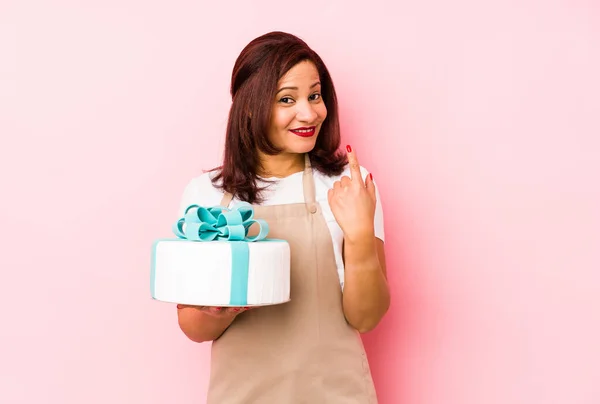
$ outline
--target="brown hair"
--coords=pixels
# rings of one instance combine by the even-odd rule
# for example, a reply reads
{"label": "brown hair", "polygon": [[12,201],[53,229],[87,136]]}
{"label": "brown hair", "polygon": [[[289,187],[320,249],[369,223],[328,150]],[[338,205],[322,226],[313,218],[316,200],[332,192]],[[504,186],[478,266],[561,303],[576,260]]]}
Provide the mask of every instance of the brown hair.
{"label": "brown hair", "polygon": [[253,40],[243,49],[236,61],[232,72],[231,87],[232,104],[229,113],[222,166],[212,169],[218,173],[212,178],[213,186],[230,193],[239,199],[251,203],[261,203],[260,190],[257,184],[258,149],[266,154],[274,155],[280,152],[268,139],[269,125],[273,103],[279,79],[289,70],[301,61],[311,61],[316,67],[320,75],[322,99],[327,109],[327,116],[321,127],[315,146],[309,153],[313,167],[326,175],[339,175],[347,163],[346,153],[340,152],[340,133],[337,100],[333,82],[323,60],[304,41],[293,35],[282,32],[271,32]]}

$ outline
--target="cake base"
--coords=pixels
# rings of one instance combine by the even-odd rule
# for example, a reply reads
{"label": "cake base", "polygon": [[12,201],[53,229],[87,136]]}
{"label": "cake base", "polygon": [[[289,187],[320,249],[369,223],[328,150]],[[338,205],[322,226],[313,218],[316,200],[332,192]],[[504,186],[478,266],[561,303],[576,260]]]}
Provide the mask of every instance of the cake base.
{"label": "cake base", "polygon": [[203,242],[175,239],[164,239],[155,241],[152,250],[151,281],[151,294],[153,299],[169,303],[183,304],[200,306],[237,307],[255,307],[282,304],[290,301],[290,249],[287,241],[268,239],[254,242],[238,241],[219,241]]}

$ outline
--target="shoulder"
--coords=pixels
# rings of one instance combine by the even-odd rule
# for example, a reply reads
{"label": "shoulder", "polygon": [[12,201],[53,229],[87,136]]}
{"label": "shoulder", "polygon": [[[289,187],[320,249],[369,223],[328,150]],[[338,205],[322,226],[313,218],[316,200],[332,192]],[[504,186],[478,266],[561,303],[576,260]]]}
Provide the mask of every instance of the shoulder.
{"label": "shoulder", "polygon": [[216,172],[205,172],[201,174],[190,179],[186,187],[187,188],[204,191],[217,190],[213,184],[212,180],[216,174]]}
{"label": "shoulder", "polygon": [[190,179],[184,189],[180,204],[180,214],[184,212],[189,205],[196,204],[206,206],[211,206],[219,204],[223,196],[223,191],[213,185],[212,180],[216,173],[214,172],[206,172]]}

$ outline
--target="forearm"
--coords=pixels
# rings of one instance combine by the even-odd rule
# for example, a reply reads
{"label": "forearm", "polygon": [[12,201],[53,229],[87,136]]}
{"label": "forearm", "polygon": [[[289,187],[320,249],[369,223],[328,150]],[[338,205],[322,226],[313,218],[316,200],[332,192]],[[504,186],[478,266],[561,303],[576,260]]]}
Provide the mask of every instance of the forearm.
{"label": "forearm", "polygon": [[345,276],[343,299],[343,305],[344,313],[348,322],[361,333],[370,331],[378,324],[389,308],[390,298],[388,284],[378,251],[377,243],[381,242],[374,237],[369,238],[355,242],[344,240]]}
{"label": "forearm", "polygon": [[197,343],[216,340],[228,328],[235,318],[235,316],[221,318],[209,315],[195,308],[189,307],[177,308],[179,326],[183,333],[191,340]]}

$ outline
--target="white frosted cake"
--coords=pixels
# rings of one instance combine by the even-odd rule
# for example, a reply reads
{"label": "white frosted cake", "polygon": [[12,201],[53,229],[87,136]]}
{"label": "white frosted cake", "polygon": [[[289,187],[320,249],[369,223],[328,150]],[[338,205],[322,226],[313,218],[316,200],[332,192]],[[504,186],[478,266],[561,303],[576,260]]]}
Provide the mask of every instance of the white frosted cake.
{"label": "white frosted cake", "polygon": [[[286,241],[266,238],[268,227],[265,222],[253,219],[253,212],[250,205],[243,203],[232,210],[221,207],[205,208],[192,206],[187,210],[184,218],[179,220],[173,228],[178,238],[156,240],[152,249],[151,278],[151,295],[154,299],[165,302],[204,306],[256,306],[280,304],[290,300],[290,247]],[[259,226],[259,235],[252,237],[247,236],[247,229],[256,222]]]}

